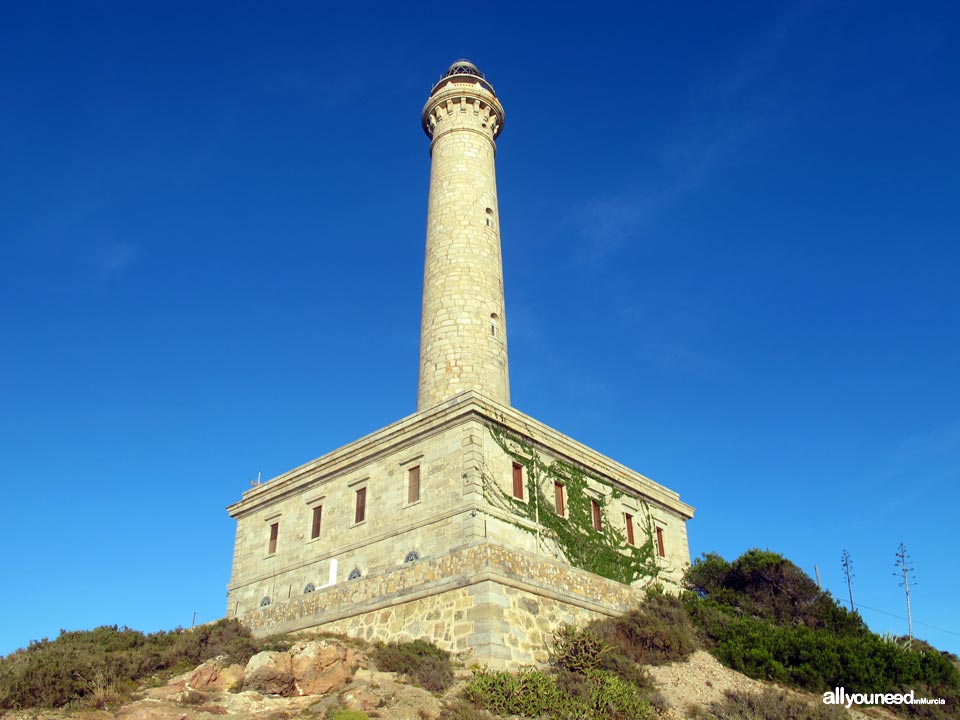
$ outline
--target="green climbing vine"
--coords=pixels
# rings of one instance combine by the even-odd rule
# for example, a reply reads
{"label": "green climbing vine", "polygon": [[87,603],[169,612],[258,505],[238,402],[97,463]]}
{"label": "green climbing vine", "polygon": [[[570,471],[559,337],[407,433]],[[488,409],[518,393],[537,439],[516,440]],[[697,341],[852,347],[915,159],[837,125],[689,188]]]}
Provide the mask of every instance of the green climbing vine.
{"label": "green climbing vine", "polygon": [[[640,498],[634,539],[637,544],[631,545],[610,519],[607,510],[610,500],[623,497],[624,493],[608,483],[592,476],[589,480],[607,487],[608,493],[596,493],[589,490],[588,478],[580,468],[559,460],[546,462],[530,443],[496,425],[489,425],[488,429],[499,447],[524,468],[525,488],[528,500],[520,500],[505,492],[493,478],[484,476],[484,492],[487,500],[529,522],[518,521],[510,523],[520,529],[537,535],[540,541],[551,540],[560,548],[569,564],[625,584],[631,584],[643,578],[653,581],[657,580],[661,569],[657,561],[652,520],[648,505]],[[543,486],[552,489],[557,481],[564,486],[566,516],[558,515],[543,493]],[[601,530],[594,529],[591,499],[598,504],[601,515]]]}

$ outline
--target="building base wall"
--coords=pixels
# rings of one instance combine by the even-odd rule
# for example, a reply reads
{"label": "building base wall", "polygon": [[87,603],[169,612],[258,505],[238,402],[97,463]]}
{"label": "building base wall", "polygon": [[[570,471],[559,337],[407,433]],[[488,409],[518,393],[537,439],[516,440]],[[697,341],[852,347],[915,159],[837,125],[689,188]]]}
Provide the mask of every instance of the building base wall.
{"label": "building base wall", "polygon": [[371,641],[427,639],[466,662],[501,668],[546,661],[554,632],[561,624],[582,624],[593,619],[621,614],[640,603],[641,591],[543,557],[486,543],[456,549],[441,558],[425,559],[394,570],[323,588],[307,595],[261,608],[240,618],[257,635],[306,630],[334,632]]}

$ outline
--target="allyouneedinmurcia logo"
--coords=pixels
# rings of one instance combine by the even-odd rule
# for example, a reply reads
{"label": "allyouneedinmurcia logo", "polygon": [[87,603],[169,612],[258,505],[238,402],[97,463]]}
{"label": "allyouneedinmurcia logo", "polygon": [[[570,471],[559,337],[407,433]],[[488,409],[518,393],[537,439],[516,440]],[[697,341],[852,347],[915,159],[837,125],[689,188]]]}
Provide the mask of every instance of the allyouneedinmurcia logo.
{"label": "allyouneedinmurcia logo", "polygon": [[823,704],[844,705],[848,710],[853,705],[893,705],[916,704],[945,704],[945,700],[941,698],[916,698],[914,690],[904,693],[847,693],[844,687],[838,687],[833,690],[823,693]]}

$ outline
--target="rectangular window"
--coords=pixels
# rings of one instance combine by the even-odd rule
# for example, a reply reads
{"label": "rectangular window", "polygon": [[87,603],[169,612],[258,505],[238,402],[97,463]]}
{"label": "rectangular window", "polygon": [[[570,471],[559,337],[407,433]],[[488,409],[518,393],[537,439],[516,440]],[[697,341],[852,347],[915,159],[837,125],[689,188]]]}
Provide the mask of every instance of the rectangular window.
{"label": "rectangular window", "polygon": [[523,466],[517,463],[513,463],[513,494],[514,498],[522,500],[524,496],[523,491]]}
{"label": "rectangular window", "polygon": [[597,531],[602,531],[602,524],[600,507],[598,501],[595,499],[591,499],[591,507],[592,515],[593,529]]}
{"label": "rectangular window", "polygon": [[311,539],[317,538],[320,534],[322,515],[322,505],[319,505],[313,508],[311,534]]}
{"label": "rectangular window", "polygon": [[625,513],[625,521],[627,538],[627,542],[631,545],[635,545],[634,530],[633,521],[633,517],[630,513]]}
{"label": "rectangular window", "polygon": [[355,523],[362,523],[365,519],[366,491],[366,487],[362,488],[359,488],[356,492]]}
{"label": "rectangular window", "polygon": [[657,547],[658,553],[660,557],[665,557],[665,552],[663,534],[663,529],[657,526],[656,531]]}
{"label": "rectangular window", "polygon": [[555,491],[555,506],[557,514],[561,516],[565,516],[564,487],[562,483],[555,481],[554,487]]}
{"label": "rectangular window", "polygon": [[278,536],[279,523],[277,522],[270,525],[270,531],[268,549],[268,554],[273,554],[276,552]]}
{"label": "rectangular window", "polygon": [[418,502],[420,498],[420,466],[416,466],[408,470],[408,494],[407,503],[413,503]]}

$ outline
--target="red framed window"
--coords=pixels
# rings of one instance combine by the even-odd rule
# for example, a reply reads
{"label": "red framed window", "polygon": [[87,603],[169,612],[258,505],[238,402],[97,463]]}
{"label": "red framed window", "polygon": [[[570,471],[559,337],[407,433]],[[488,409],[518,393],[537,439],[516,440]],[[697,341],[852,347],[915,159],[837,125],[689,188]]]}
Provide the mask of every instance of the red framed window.
{"label": "red framed window", "polygon": [[656,531],[657,550],[660,557],[665,557],[665,551],[663,533],[663,529],[657,526]]}
{"label": "red framed window", "polygon": [[276,552],[277,546],[279,523],[277,522],[270,525],[270,531],[268,547],[268,554],[273,554]]}
{"label": "red framed window", "polygon": [[420,500],[420,466],[416,466],[408,469],[408,495],[407,502],[412,504]]}
{"label": "red framed window", "polygon": [[317,538],[320,534],[322,515],[322,505],[319,505],[313,508],[312,514],[311,539]]}
{"label": "red framed window", "polygon": [[366,493],[366,487],[356,490],[355,523],[359,523],[365,521]]}
{"label": "red framed window", "polygon": [[562,483],[555,481],[554,485],[555,495],[555,506],[557,514],[561,516],[565,516],[565,509],[564,486]]}
{"label": "red framed window", "polygon": [[599,502],[595,499],[591,499],[592,522],[594,530],[598,531],[602,531],[602,519]]}
{"label": "red framed window", "polygon": [[625,513],[625,522],[626,528],[627,542],[631,545],[635,545],[634,529],[633,522],[633,517],[630,513]]}
{"label": "red framed window", "polygon": [[513,463],[513,494],[514,498],[522,500],[524,496],[523,489],[524,482],[523,481],[523,466],[518,463]]}

